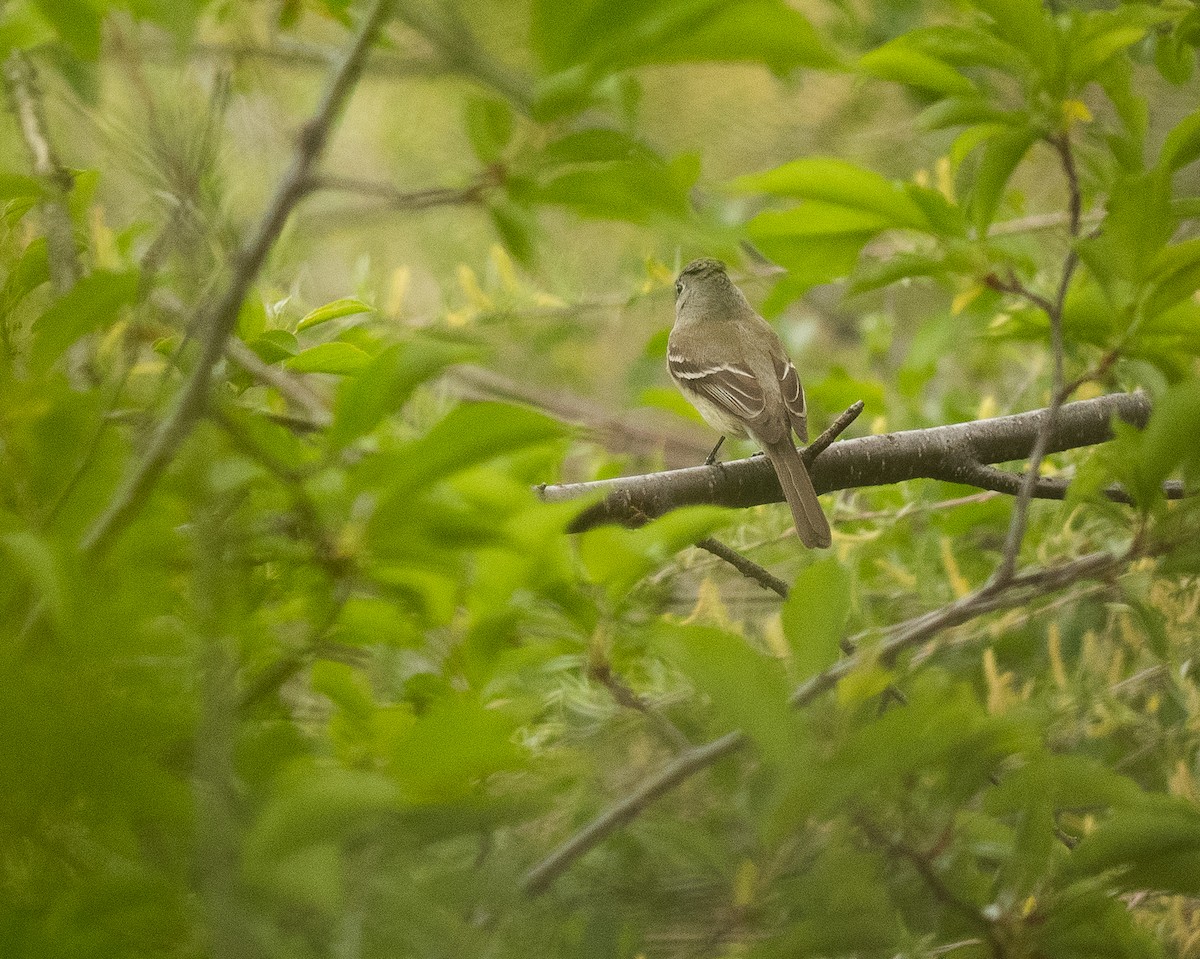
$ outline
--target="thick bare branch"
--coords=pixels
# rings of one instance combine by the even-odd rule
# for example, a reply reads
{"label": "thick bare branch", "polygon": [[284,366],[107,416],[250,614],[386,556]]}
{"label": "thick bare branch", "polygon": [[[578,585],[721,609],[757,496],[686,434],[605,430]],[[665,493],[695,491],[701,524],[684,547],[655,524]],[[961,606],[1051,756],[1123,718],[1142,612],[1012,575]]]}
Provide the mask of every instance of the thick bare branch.
{"label": "thick bare branch", "polygon": [[[1032,453],[1046,409],[1016,415],[939,427],[859,438],[835,443],[808,465],[815,488],[820,493],[849,488],[883,485],[923,478],[972,484],[977,477],[965,466],[1010,462],[1022,459]],[[604,499],[583,513],[574,523],[575,532],[610,522],[637,523],[687,505],[709,504],[740,508],[782,501],[782,494],[770,462],[758,457],[707,467],[703,466],[610,480],[541,487],[542,498],[554,502],[603,493]],[[1046,454],[1095,445],[1112,439],[1110,423],[1114,415],[1136,426],[1144,425],[1150,413],[1150,398],[1139,392],[1118,394],[1062,405],[1047,437]],[[1040,485],[1034,484],[1034,496],[1043,493]]]}
{"label": "thick bare branch", "polygon": [[301,130],[291,163],[251,236],[234,257],[232,274],[224,291],[199,309],[200,351],[194,367],[169,412],[152,436],[147,448],[106,509],[83,538],[82,548],[86,553],[97,553],[135,513],[202,413],[206,403],[212,371],[223,354],[242,303],[293,210],[308,190],[309,178],[322,155],[334,123],[361,74],[367,53],[390,13],[393,0],[377,0],[363,22],[347,54],[332,75],[318,109]]}

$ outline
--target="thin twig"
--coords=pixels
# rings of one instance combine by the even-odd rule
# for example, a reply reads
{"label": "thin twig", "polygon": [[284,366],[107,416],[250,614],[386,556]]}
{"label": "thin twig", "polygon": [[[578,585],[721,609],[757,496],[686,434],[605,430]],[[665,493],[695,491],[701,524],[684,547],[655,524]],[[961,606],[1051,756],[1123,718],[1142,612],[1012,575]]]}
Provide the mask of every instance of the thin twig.
{"label": "thin twig", "polygon": [[50,278],[55,291],[61,294],[73,287],[81,275],[68,199],[73,186],[73,178],[60,161],[49,135],[35,68],[23,51],[15,50],[4,60],[3,73],[21,133],[30,157],[32,170],[41,183],[45,196],[42,206],[46,237]]}
{"label": "thin twig", "polygon": [[326,428],[333,420],[328,404],[311,391],[302,379],[280,368],[263,362],[259,356],[237,337],[229,337],[225,346],[225,353],[228,358],[258,381],[273,388],[307,414],[307,421],[319,428]]}
{"label": "thin twig", "polygon": [[[1078,239],[1081,223],[1082,195],[1068,132],[1063,132],[1050,141],[1058,152],[1067,181],[1069,200],[1069,227],[1072,245],[1066,257],[1054,302],[1029,295],[1046,313],[1050,323],[1053,374],[1052,399],[1038,432],[1021,489],[1017,496],[1000,563],[993,575],[993,582],[1002,583],[1012,578],[1028,523],[1028,510],[1059,411],[1070,395],[1065,383],[1064,366],[1063,310],[1068,289],[1078,263],[1078,255],[1074,243]],[[1077,381],[1071,385],[1071,391],[1078,385]]]}
{"label": "thin twig", "polygon": [[521,887],[528,896],[537,896],[546,890],[570,865],[604,838],[634,819],[644,809],[695,774],[740,748],[747,740],[741,732],[732,732],[708,743],[693,748],[679,756],[584,828],[526,873]]}
{"label": "thin twig", "polygon": [[735,568],[744,576],[757,582],[763,587],[774,592],[782,598],[786,599],[790,593],[787,584],[760,565],[749,559],[731,547],[712,537],[708,537],[695,544],[697,548],[707,551]]}
{"label": "thin twig", "polygon": [[309,177],[322,155],[337,116],[360,77],[368,51],[389,16],[392,0],[377,0],[363,22],[347,54],[331,77],[318,109],[301,130],[290,165],[249,241],[234,256],[232,277],[222,295],[200,308],[201,349],[196,364],[173,406],[152,437],[147,448],[106,509],[85,535],[81,547],[86,554],[100,553],[116,532],[134,515],[202,413],[207,399],[212,371],[225,352],[226,341],[232,331],[242,303],[297,202],[306,194]]}
{"label": "thin twig", "polygon": [[621,677],[614,673],[607,659],[595,655],[588,663],[588,675],[607,689],[617,703],[625,708],[641,713],[656,729],[672,748],[683,751],[694,747],[690,739],[668,718],[633,690]]}
{"label": "thin twig", "polygon": [[944,881],[933,866],[931,856],[909,846],[900,840],[892,838],[882,829],[861,814],[854,817],[855,822],[871,841],[910,864],[937,899],[962,917],[985,938],[995,959],[1003,959],[1005,951],[992,922],[988,920],[979,907],[967,900],[960,898]]}
{"label": "thin twig", "polygon": [[320,174],[312,177],[309,182],[309,190],[354,194],[379,200],[390,210],[418,211],[442,206],[476,204],[481,202],[489,189],[496,185],[496,177],[486,174],[465,187],[435,187],[409,191],[402,190],[390,183],[329,174]]}

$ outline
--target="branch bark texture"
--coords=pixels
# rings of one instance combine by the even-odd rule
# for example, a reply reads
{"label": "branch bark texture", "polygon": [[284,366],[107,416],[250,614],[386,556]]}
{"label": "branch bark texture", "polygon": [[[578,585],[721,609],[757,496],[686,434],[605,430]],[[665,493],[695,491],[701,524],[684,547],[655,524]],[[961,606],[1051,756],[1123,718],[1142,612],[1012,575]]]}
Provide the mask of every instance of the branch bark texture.
{"label": "branch bark texture", "polygon": [[[1010,492],[1012,487],[1003,471],[981,469],[986,465],[1021,460],[1031,455],[1048,409],[998,418],[847,440],[833,444],[816,458],[803,451],[817,493],[925,478],[953,482]],[[599,494],[605,498],[578,517],[572,529],[577,532],[607,523],[638,523],[683,506],[705,504],[741,508],[783,501],[782,493],[772,467],[762,456],[732,462],[594,482],[545,486],[539,490],[544,501],[557,502]],[[1062,405],[1047,436],[1046,454],[1100,444],[1112,438],[1111,421],[1116,416],[1136,426],[1143,426],[1150,415],[1150,399],[1143,393],[1121,393]],[[1034,487],[1034,495],[1061,499],[1061,489]]]}

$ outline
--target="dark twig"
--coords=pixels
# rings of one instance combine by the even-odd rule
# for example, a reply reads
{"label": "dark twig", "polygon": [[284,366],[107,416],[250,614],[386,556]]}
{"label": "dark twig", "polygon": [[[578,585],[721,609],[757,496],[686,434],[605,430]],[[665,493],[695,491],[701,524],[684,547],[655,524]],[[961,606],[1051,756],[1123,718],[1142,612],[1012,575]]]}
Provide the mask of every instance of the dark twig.
{"label": "dark twig", "polygon": [[763,587],[774,592],[782,598],[786,599],[790,593],[786,583],[758,564],[749,559],[731,547],[714,538],[710,537],[696,543],[697,548],[704,550],[728,563],[744,576],[757,582]]}
{"label": "dark twig", "polygon": [[537,896],[546,890],[570,865],[604,838],[634,819],[644,809],[695,774],[740,748],[747,741],[741,732],[732,732],[708,743],[693,748],[682,754],[574,835],[565,843],[527,872],[522,883],[522,889],[528,896]]}
{"label": "dark twig", "polygon": [[894,856],[909,863],[937,899],[960,916],[984,937],[995,959],[1003,959],[1005,951],[992,922],[988,920],[978,906],[960,897],[946,884],[933,865],[933,856],[922,852],[891,836],[883,829],[862,815],[856,815],[853,820],[868,838]]}
{"label": "dark twig", "polygon": [[4,61],[3,74],[22,136],[29,154],[33,172],[40,182],[45,194],[42,210],[45,228],[50,278],[55,291],[61,294],[74,286],[81,274],[68,200],[73,184],[73,178],[60,161],[49,136],[35,69],[24,52],[15,49]]}
{"label": "dark twig", "polygon": [[625,708],[641,713],[656,729],[672,748],[683,751],[691,749],[693,745],[686,735],[669,719],[626,684],[624,680],[613,671],[607,659],[600,656],[595,656],[589,661],[588,676],[607,689],[617,703]]}
{"label": "dark twig", "polygon": [[465,187],[436,187],[410,191],[404,191],[389,183],[329,174],[320,174],[309,179],[309,189],[314,192],[318,191],[347,193],[379,200],[390,210],[418,211],[442,206],[476,204],[481,202],[489,189],[497,185],[495,176],[485,175]]}
{"label": "dark twig", "polygon": [[134,515],[202,413],[207,400],[212,371],[223,354],[242,303],[296,204],[306,194],[309,177],[322,155],[336,119],[361,74],[367,53],[390,13],[391,0],[377,0],[363,22],[347,54],[332,75],[319,107],[302,129],[290,165],[249,240],[234,256],[232,276],[222,295],[200,307],[198,327],[201,331],[200,356],[169,413],[158,427],[143,454],[106,509],[87,532],[80,547],[86,553],[95,554],[105,547],[112,536]]}

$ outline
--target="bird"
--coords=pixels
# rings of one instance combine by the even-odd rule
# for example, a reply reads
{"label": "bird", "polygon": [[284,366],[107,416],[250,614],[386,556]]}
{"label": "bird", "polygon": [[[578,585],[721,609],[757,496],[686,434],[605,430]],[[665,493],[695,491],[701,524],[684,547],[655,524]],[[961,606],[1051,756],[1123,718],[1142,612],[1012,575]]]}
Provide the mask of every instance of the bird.
{"label": "bird", "polygon": [[793,431],[803,443],[808,441],[805,395],[797,371],[775,330],[758,314],[730,278],[723,261],[705,257],[686,264],[675,282],[675,320],[668,339],[667,368],[676,385],[709,425],[722,435],[708,461],[710,465],[725,436],[749,437],[759,444],[776,472],[800,539],[807,548],[828,548],[831,543],[831,531],[805,465],[792,440]]}

